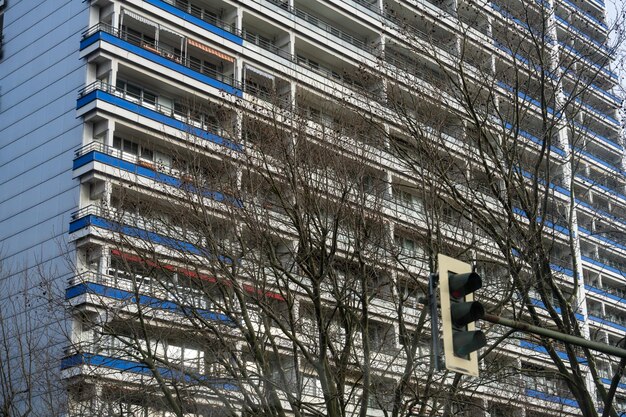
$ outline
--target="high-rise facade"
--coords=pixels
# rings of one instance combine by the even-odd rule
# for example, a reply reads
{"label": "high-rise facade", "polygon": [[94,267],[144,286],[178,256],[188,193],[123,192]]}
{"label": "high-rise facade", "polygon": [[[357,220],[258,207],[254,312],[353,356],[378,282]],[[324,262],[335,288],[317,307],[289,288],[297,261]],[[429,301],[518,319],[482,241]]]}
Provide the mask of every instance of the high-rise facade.
{"label": "high-rise facade", "polygon": [[[428,373],[428,339],[415,338],[415,349],[405,350],[420,329],[429,253],[448,250],[468,253],[489,276],[504,265],[489,233],[480,233],[460,207],[445,207],[456,196],[445,185],[436,194],[438,168],[447,181],[455,176],[474,195],[507,190],[511,183],[494,181],[488,164],[466,176],[455,172],[455,160],[488,161],[497,173],[497,160],[463,150],[464,138],[501,144],[513,137],[512,153],[498,152],[509,164],[511,176],[540,185],[538,194],[547,196],[541,216],[542,240],[549,241],[551,277],[572,306],[582,336],[615,345],[626,335],[626,219],[625,156],[618,113],[617,76],[610,68],[612,56],[602,0],[522,2],[359,0],[104,0],[49,2],[1,1],[2,57],[0,61],[0,222],[5,292],[0,296],[18,325],[34,321],[24,311],[35,311],[46,340],[36,350],[50,361],[39,365],[60,379],[38,387],[39,392],[58,392],[70,415],[256,415],[280,402],[287,414],[319,415],[339,396],[326,385],[328,371],[304,354],[326,354],[339,362],[337,348],[354,341],[353,356],[331,368],[348,382],[337,406],[347,415],[365,407],[369,416],[385,415],[401,402],[400,415],[445,409],[442,393],[451,382]],[[540,341],[513,334],[482,366],[486,378],[464,386],[451,408],[456,415],[525,416],[580,415],[581,410]],[[332,272],[307,271],[308,262],[326,259],[321,248],[305,252],[315,238],[336,243]],[[608,388],[617,363],[602,356],[596,364],[597,376]],[[602,408],[593,373],[581,361],[581,376],[598,409]],[[318,295],[308,293],[316,273],[337,280]],[[530,287],[518,301],[545,308],[546,301]],[[524,218],[528,203],[516,201],[502,212]],[[366,281],[359,301],[352,300],[344,287]],[[618,385],[615,408],[626,412],[626,385]],[[305,218],[289,209],[304,201],[317,208]],[[304,183],[325,203],[299,198]],[[503,210],[497,200],[483,199],[482,209]],[[301,342],[317,332],[338,340]],[[309,166],[304,181],[286,168]],[[428,230],[447,244],[423,243]],[[17,294],[27,294],[31,304],[9,303]],[[527,256],[522,247],[510,246],[511,258]],[[255,308],[243,308],[245,294],[255,299]],[[361,310],[356,325],[344,310]],[[422,359],[408,366],[407,351]],[[56,304],[47,295],[48,290],[64,299]],[[50,406],[40,393],[35,407]],[[281,178],[265,174],[282,166]],[[335,222],[341,233],[325,235]],[[271,242],[270,255],[258,255]]]}

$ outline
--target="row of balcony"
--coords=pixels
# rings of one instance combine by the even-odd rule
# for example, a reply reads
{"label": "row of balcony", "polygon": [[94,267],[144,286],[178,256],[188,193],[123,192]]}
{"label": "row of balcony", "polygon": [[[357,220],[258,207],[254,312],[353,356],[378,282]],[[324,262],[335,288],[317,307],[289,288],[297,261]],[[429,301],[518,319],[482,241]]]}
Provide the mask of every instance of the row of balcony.
{"label": "row of balcony", "polygon": [[609,69],[609,68],[591,60],[586,56],[572,47],[560,41],[559,44],[562,48],[562,49],[575,56],[576,60],[583,63],[587,66],[595,69],[601,73],[609,76],[612,80],[617,81],[619,80],[619,76],[613,71]]}
{"label": "row of balcony", "polygon": [[[183,63],[187,67],[197,72],[205,73],[215,79],[228,85],[239,84],[231,77],[226,77],[214,70],[210,69],[199,68],[197,63],[190,57],[186,57],[181,54],[176,54],[171,47],[164,48],[155,44],[148,45],[140,39],[126,32],[121,32],[107,25],[99,24],[85,33],[85,40],[100,32],[111,34],[121,39],[126,38],[130,44],[135,44],[159,55],[164,56],[176,63]],[[371,93],[355,82],[346,81],[342,76],[338,78],[343,84],[347,84],[351,88],[357,88],[371,96]],[[407,62],[399,62],[395,56],[389,56],[386,60],[396,65],[406,67]],[[424,79],[430,78],[429,74],[422,74]],[[94,42],[86,42],[83,47]],[[523,98],[527,99],[533,100],[525,96]],[[337,76],[332,78],[337,81]],[[324,72],[321,68],[318,72]]]}
{"label": "row of balcony", "polygon": [[608,28],[605,22],[601,21],[591,14],[585,10],[580,6],[572,1],[568,0],[558,0],[562,3],[567,5],[572,8],[585,18],[603,29],[607,30]]}
{"label": "row of balcony", "polygon": [[237,151],[242,151],[242,146],[223,138],[222,129],[210,120],[212,118],[202,118],[183,110],[178,110],[173,106],[149,100],[142,96],[136,96],[103,81],[96,81],[81,89],[78,94],[77,106],[78,110],[98,100],[105,102],[173,128],[179,130],[184,134],[192,135]]}
{"label": "row of balcony", "polygon": [[[118,91],[115,87],[102,82],[97,82],[81,91],[80,100],[82,100],[96,90],[107,92],[113,96],[123,98],[130,102],[116,102],[116,104],[125,104],[127,108],[133,102],[127,99],[131,99],[139,104],[143,107],[147,106],[154,109],[160,113],[170,116],[169,120],[173,126],[179,122],[196,127],[205,136],[218,143],[229,143],[219,136],[212,134],[208,134],[207,130],[218,130],[217,126],[206,125],[206,121],[190,117],[167,106],[162,106],[157,103],[143,101],[135,97],[129,97],[123,92]],[[93,144],[86,148],[78,151],[77,157],[86,155],[88,153],[93,152],[90,157],[81,162],[86,163],[88,159],[93,160],[99,154],[128,158],[128,155],[123,155],[118,150],[97,144]],[[129,172],[136,172],[141,171],[149,177],[155,178],[157,172],[151,167],[147,167],[145,162],[135,158],[134,162],[136,166],[127,166]],[[177,179],[173,176],[168,177],[164,175],[159,175],[158,178],[173,185],[181,185],[184,181],[180,177]],[[224,197],[219,194],[216,194],[212,197],[218,200],[223,200]],[[177,127],[184,131],[189,130],[187,127],[178,125]],[[120,166],[120,162],[110,162],[115,166]],[[140,168],[138,166],[142,163],[145,165]],[[161,116],[158,120],[162,121],[164,120]],[[135,111],[136,107],[132,106]]]}
{"label": "row of balcony", "polygon": [[[180,50],[180,45],[169,45],[155,40],[148,42],[142,37],[127,30],[121,30],[104,23],[98,23],[83,33],[80,47],[82,51],[99,40],[103,40],[115,44],[144,56],[157,63],[164,62],[159,58],[164,58],[172,63],[168,66],[181,72],[182,67],[192,70],[196,73],[205,75],[214,80],[207,83],[232,94],[241,96],[242,84],[231,75],[227,75],[212,68],[201,64],[199,59],[195,59],[191,55]],[[197,43],[204,49],[214,51],[211,47]],[[186,43],[197,42],[186,38],[182,38]],[[136,49],[131,46],[141,47],[141,50]],[[215,51],[210,54],[220,54]],[[104,36],[105,33],[113,37]],[[138,52],[142,50],[150,53]],[[184,74],[189,71],[182,71]],[[206,81],[204,76],[202,80]]]}
{"label": "row of balcony", "polygon": [[[298,16],[303,18],[308,21],[316,23],[318,26],[338,35],[342,40],[354,38],[325,23],[307,13],[297,9],[290,8],[286,3],[279,0],[276,0],[276,4]],[[232,27],[232,24],[227,24],[218,20],[212,15],[207,18],[207,20],[214,23],[223,28],[228,28],[232,33],[245,34],[245,32],[240,33]],[[191,15],[196,15],[200,13],[198,8],[191,5],[186,6],[187,11],[194,11]],[[270,44],[265,44],[261,41],[260,46],[272,50],[276,53],[279,50]],[[388,13],[386,13],[388,19],[395,24],[399,24],[396,18]],[[352,42],[352,43],[361,47],[364,47],[364,42]],[[423,33],[427,40],[432,41],[432,36]],[[421,33],[420,29],[415,28],[417,34]],[[280,54],[285,55],[285,51],[281,51]],[[296,58],[291,56],[292,61],[296,60]],[[442,44],[442,47],[447,46]]]}
{"label": "row of balcony", "polygon": [[555,17],[557,21],[561,23],[566,29],[575,33],[580,36],[587,41],[591,42],[592,44],[601,49],[606,53],[611,54],[612,50],[604,43],[596,40],[566,20],[557,15]]}
{"label": "row of balcony", "polygon": [[[145,364],[124,356],[106,356],[106,354],[93,353],[88,352],[94,348],[84,348],[81,346],[74,346],[67,349],[68,355],[61,362],[61,370],[67,370],[79,367],[83,367],[96,368],[102,370],[109,369],[115,372],[129,372],[133,374],[153,377],[155,371],[163,378],[169,379],[184,380],[188,382],[210,386],[212,390],[217,389],[227,391],[239,391],[239,385],[230,379],[194,374],[182,369],[178,370],[174,367],[161,367],[151,368]],[[72,349],[79,352],[69,354]],[[86,370],[86,374],[92,372]]]}

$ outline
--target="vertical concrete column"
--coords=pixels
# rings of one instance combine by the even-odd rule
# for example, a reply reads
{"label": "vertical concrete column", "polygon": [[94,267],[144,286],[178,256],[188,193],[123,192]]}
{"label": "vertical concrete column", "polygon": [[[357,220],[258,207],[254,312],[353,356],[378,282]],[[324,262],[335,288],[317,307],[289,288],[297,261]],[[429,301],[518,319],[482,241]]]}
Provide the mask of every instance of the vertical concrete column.
{"label": "vertical concrete column", "polygon": [[108,84],[114,87],[117,83],[118,63],[115,59],[111,63],[110,73],[108,77]]}

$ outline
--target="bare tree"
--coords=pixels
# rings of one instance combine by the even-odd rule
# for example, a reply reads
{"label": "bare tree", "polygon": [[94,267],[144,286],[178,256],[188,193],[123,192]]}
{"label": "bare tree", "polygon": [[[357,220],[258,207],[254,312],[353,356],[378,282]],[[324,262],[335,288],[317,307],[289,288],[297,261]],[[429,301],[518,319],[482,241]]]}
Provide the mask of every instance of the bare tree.
{"label": "bare tree", "polygon": [[65,389],[59,371],[63,350],[67,345],[67,331],[64,310],[59,308],[59,290],[54,281],[55,273],[41,266],[35,267],[30,266],[9,268],[8,261],[4,261],[0,267],[0,292],[2,296],[0,300],[0,415],[8,417],[47,416],[63,416],[67,409],[64,401]]}
{"label": "bare tree", "polygon": [[[491,310],[590,338],[589,327],[578,323],[578,314],[585,311],[580,239],[581,194],[599,180],[577,181],[593,121],[585,104],[608,66],[608,55],[574,57],[578,39],[558,47],[555,11],[542,4],[516,4],[514,8],[493,10],[504,19],[486,19],[472,3],[446,12],[457,17],[464,36],[434,27],[413,8],[385,9],[385,22],[393,22],[400,35],[385,43],[378,66],[364,64],[361,72],[336,75],[344,94],[340,100],[302,86],[246,73],[246,91],[258,99],[209,105],[194,100],[173,106],[176,117],[217,136],[220,140],[199,140],[193,129],[182,137],[166,136],[150,151],[164,155],[162,164],[125,154],[125,137],[107,153],[151,170],[150,182],[127,172],[91,185],[94,205],[77,212],[74,221],[92,225],[95,234],[78,242],[77,277],[68,292],[78,326],[72,337],[74,352],[64,361],[66,370],[77,374],[69,383],[74,415],[142,414],[146,408],[175,415],[366,415],[372,409],[389,416],[428,415],[507,406],[483,402],[484,387],[497,387],[503,400],[526,396],[522,382],[543,381],[556,391],[565,387],[585,415],[597,413],[588,374],[609,411],[612,394],[604,389],[594,354],[541,339],[522,342],[548,352],[554,366],[512,359],[500,345],[519,336],[493,329],[493,343],[484,354],[489,360],[480,379],[463,378],[432,370],[426,308],[421,302],[428,273],[436,270],[435,255],[445,253],[478,263],[487,277]],[[493,46],[481,44],[481,32],[498,41]],[[571,413],[571,402],[557,406]],[[520,26],[511,30],[503,21]]]}
{"label": "bare tree", "polygon": [[[459,38],[444,30],[429,30],[428,20],[412,9],[397,7],[386,11],[406,35],[404,40],[387,46],[380,67],[388,71],[388,99],[399,119],[389,141],[407,171],[418,177],[428,193],[437,193],[456,222],[466,223],[464,240],[471,240],[475,251],[467,256],[480,264],[491,259],[499,268],[498,278],[506,297],[494,297],[493,310],[531,323],[588,338],[600,336],[582,316],[593,315],[594,303],[586,298],[585,285],[595,285],[591,274],[580,261],[599,257],[585,236],[610,236],[614,245],[623,243],[623,209],[617,204],[604,202],[596,187],[623,191],[622,157],[615,103],[605,99],[615,81],[610,68],[612,52],[618,45],[596,46],[601,42],[575,27],[559,8],[549,4],[512,2],[508,6],[493,4],[493,11],[499,19],[491,19],[481,12],[482,6],[469,1],[451,12],[458,16],[463,33]],[[549,369],[527,363],[522,365],[521,373],[568,390],[557,397],[570,397],[585,416],[598,415],[598,408],[604,409],[604,415],[617,415],[603,377],[613,360],[571,345],[563,345],[546,338],[533,338],[524,345],[547,352],[554,367]],[[613,386],[622,375],[623,365],[614,363]],[[605,153],[593,142],[603,142],[614,151]],[[491,47],[482,42],[483,34],[494,40]],[[609,169],[593,168],[598,161]],[[618,32],[620,20],[613,29]],[[602,341],[616,343],[613,338]]]}
{"label": "bare tree", "polygon": [[[148,408],[177,415],[365,415],[373,410],[385,416],[436,415],[448,401],[447,375],[431,368],[429,319],[422,299],[435,254],[440,250],[471,251],[471,244],[451,244],[451,237],[460,234],[462,224],[450,224],[443,200],[435,188],[421,188],[427,195],[415,197],[413,180],[393,185],[381,167],[393,161],[379,151],[385,147],[384,134],[356,113],[356,107],[330,102],[301,87],[290,104],[271,86],[256,85],[264,100],[210,108],[219,115],[219,133],[228,140],[221,146],[197,142],[193,135],[168,139],[170,146],[157,152],[171,154],[171,165],[149,167],[162,174],[166,188],[139,186],[133,177],[113,181],[105,199],[75,217],[95,216],[104,232],[99,240],[80,244],[75,291],[87,295],[75,310],[81,328],[75,333],[71,366],[82,370],[70,386],[74,414],[94,415],[115,412],[137,413]],[[470,395],[490,379],[461,381],[454,407],[483,408]],[[196,102],[187,106],[197,120],[208,109]],[[430,226],[426,235],[420,225],[425,220]],[[120,148],[108,151],[123,158]]]}

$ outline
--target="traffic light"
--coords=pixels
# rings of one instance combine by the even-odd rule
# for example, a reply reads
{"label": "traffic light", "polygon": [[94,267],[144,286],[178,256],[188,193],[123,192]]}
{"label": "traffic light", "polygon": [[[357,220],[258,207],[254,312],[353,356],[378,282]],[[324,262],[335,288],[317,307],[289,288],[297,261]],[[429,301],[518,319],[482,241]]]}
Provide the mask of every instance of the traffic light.
{"label": "traffic light", "polygon": [[443,333],[443,342],[445,362],[445,367],[449,370],[469,375],[478,376],[478,361],[476,351],[486,345],[486,338],[483,332],[475,329],[474,322],[483,317],[485,313],[484,308],[480,302],[474,301],[473,292],[482,287],[482,280],[479,274],[472,271],[471,265],[441,254],[438,256],[441,314]]}

